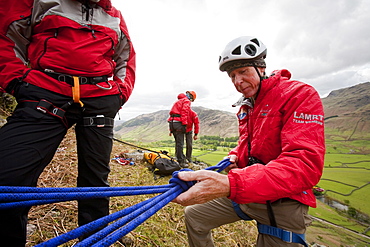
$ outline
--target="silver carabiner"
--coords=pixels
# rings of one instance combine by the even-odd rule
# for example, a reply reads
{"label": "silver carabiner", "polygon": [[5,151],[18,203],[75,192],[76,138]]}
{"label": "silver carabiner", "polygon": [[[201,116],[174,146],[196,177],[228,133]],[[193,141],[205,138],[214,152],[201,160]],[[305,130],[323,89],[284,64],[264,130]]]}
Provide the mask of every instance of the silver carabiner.
{"label": "silver carabiner", "polygon": [[110,86],[109,87],[105,87],[98,85],[100,84],[94,84],[101,89],[105,90],[109,90],[112,89],[112,85],[107,81],[104,83],[106,83]]}

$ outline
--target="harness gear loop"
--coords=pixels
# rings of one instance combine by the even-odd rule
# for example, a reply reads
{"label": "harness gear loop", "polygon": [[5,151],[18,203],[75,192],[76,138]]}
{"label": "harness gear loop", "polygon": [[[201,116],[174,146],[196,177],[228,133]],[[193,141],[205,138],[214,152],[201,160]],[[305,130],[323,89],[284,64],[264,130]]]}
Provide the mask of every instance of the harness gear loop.
{"label": "harness gear loop", "polygon": [[73,100],[75,103],[79,103],[81,106],[82,107],[84,106],[83,102],[80,99],[80,88],[79,77],[75,76],[73,76],[74,84],[72,87]]}

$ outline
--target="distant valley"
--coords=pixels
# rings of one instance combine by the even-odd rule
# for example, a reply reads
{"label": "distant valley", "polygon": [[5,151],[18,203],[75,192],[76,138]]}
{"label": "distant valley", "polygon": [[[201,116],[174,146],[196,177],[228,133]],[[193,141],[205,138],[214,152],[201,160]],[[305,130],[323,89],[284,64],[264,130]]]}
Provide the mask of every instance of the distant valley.
{"label": "distant valley", "polygon": [[[353,139],[360,138],[370,139],[370,82],[366,82],[350,87],[333,91],[325,98],[322,99],[324,105],[325,117],[325,124],[327,132],[327,139],[339,135],[348,139]],[[173,138],[168,135],[168,125],[167,121],[169,109],[155,112],[148,114],[144,114],[116,126],[115,129],[115,135],[124,140],[139,142],[150,142],[162,140],[172,140]],[[234,113],[201,107],[193,107],[193,110],[197,112],[200,120],[200,135],[227,137],[233,137],[238,136],[237,120]]]}

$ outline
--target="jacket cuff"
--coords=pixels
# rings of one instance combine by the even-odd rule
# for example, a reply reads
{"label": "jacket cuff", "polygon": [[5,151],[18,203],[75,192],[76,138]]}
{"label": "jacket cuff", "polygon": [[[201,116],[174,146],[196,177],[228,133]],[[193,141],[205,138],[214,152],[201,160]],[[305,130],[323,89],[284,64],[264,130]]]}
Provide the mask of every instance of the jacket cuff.
{"label": "jacket cuff", "polygon": [[236,194],[237,188],[235,179],[230,173],[226,176],[228,176],[230,187],[230,193],[228,197],[227,198],[234,201],[236,197],[237,192]]}

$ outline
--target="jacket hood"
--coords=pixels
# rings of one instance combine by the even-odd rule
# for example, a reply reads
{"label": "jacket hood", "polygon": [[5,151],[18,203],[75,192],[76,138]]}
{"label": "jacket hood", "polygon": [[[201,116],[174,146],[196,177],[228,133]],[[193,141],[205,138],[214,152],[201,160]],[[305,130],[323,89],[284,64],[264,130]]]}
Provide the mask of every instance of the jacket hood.
{"label": "jacket hood", "polygon": [[288,70],[284,69],[280,70],[276,70],[271,73],[271,76],[275,75],[283,77],[287,77],[285,78],[289,79],[291,78],[291,74]]}
{"label": "jacket hood", "polygon": [[97,2],[97,6],[98,5],[104,9],[106,10],[110,10],[112,9],[112,5],[111,0],[99,0],[101,1]]}
{"label": "jacket hood", "polygon": [[187,98],[187,97],[184,93],[180,93],[177,97],[179,99]]}

